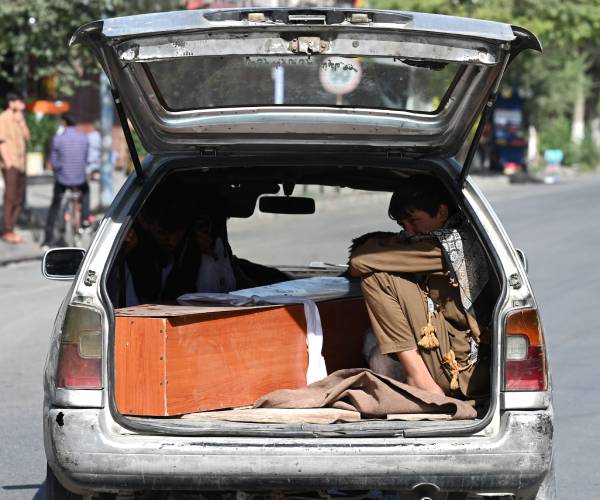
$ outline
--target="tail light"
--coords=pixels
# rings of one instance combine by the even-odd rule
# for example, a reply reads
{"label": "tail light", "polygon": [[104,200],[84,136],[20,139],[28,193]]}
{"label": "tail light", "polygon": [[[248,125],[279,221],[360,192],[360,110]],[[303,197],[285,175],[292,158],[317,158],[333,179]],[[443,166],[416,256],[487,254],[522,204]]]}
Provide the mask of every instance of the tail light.
{"label": "tail light", "polygon": [[70,305],[67,309],[63,325],[59,358],[57,378],[57,387],[69,389],[102,389],[102,338],[101,317],[98,311],[89,307],[78,305]]}
{"label": "tail light", "polygon": [[506,342],[504,380],[504,391],[543,391],[547,389],[547,372],[545,348],[540,319],[536,309],[524,309],[510,313],[506,320]]}

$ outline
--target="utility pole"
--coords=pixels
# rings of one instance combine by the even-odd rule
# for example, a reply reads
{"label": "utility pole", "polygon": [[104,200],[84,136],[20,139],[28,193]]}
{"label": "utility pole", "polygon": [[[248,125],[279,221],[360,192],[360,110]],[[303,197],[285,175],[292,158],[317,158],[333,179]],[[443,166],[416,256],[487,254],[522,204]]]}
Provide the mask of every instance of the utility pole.
{"label": "utility pole", "polygon": [[113,112],[113,101],[108,77],[102,72],[100,78],[100,96],[101,118],[100,122],[101,146],[100,185],[100,208],[105,208],[109,206],[112,200],[113,194],[113,150],[112,146]]}

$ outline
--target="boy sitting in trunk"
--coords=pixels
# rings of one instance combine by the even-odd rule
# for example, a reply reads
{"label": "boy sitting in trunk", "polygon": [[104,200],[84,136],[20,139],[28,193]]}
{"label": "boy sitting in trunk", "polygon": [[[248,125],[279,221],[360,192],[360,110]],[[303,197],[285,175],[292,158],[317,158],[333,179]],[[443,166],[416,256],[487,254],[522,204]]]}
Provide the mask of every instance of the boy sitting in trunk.
{"label": "boy sitting in trunk", "polygon": [[399,234],[380,234],[355,245],[350,258],[350,275],[361,278],[362,289],[374,332],[382,354],[395,354],[404,369],[407,384],[439,394],[466,399],[480,399],[489,391],[489,333],[480,329],[474,306],[477,300],[479,311],[483,291],[488,281],[488,271],[486,258],[477,238],[464,219],[455,209],[453,202],[444,186],[433,178],[425,175],[410,177],[392,196],[388,215],[404,228]]}

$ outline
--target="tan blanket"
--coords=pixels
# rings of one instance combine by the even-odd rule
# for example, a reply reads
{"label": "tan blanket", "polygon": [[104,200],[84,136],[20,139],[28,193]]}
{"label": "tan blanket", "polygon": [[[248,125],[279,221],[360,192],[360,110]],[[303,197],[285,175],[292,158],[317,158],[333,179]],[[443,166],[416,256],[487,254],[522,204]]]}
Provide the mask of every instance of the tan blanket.
{"label": "tan blanket", "polygon": [[357,411],[366,418],[384,418],[390,414],[450,413],[453,419],[474,419],[477,411],[464,401],[431,393],[397,381],[363,368],[338,370],[320,381],[299,389],[286,389],[274,391],[260,398],[255,404],[254,408],[318,408],[329,407],[346,410]]}

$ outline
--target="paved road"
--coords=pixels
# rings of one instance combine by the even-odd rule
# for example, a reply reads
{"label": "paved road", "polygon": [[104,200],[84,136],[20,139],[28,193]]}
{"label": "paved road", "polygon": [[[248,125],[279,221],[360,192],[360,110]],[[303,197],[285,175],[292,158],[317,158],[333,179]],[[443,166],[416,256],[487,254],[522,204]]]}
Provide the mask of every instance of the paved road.
{"label": "paved road", "polygon": [[542,314],[551,361],[556,415],[555,424],[556,461],[560,499],[587,500],[600,497],[600,477],[597,472],[600,461],[597,445],[600,441],[600,393],[596,385],[600,379],[600,336],[596,334],[594,326],[599,309],[600,283],[599,247],[600,243],[600,204],[597,199],[600,188],[600,176],[582,177],[563,186],[514,186],[506,193],[497,192],[490,198],[516,246],[524,248],[530,260],[530,276]]}
{"label": "paved road", "polygon": [[[560,498],[572,500],[597,498],[600,482],[596,470],[599,462],[595,446],[600,442],[600,429],[597,424],[600,411],[600,393],[594,388],[600,377],[600,336],[595,333],[595,319],[600,289],[600,267],[598,263],[600,204],[597,200],[600,189],[600,176],[588,176],[554,186],[538,185],[491,187],[488,196],[496,208],[515,244],[526,251],[530,259],[530,273],[542,311],[554,372],[556,419],[556,445]],[[37,262],[0,268],[0,334],[3,344],[0,354],[0,499],[44,499],[45,463],[41,432],[41,377],[48,336],[54,314],[69,285],[42,280]],[[351,237],[373,229],[393,229],[393,225],[385,216],[385,197],[346,197],[337,206],[322,204],[317,206],[329,222],[325,225],[316,225],[310,217],[289,219],[264,217],[252,222],[252,231],[243,231],[237,223],[231,224],[231,239],[239,255],[262,261],[304,263],[311,260],[344,262],[346,258],[345,246]],[[285,235],[286,253],[270,244],[279,235]]]}
{"label": "paved road", "polygon": [[41,278],[39,261],[0,269],[0,316],[2,320],[0,336],[3,345],[0,351],[0,437],[0,498],[15,499],[44,499],[45,495],[40,489],[45,478],[45,463],[41,427],[42,393],[42,371],[51,325],[57,308],[68,287],[66,284],[46,281]]}

